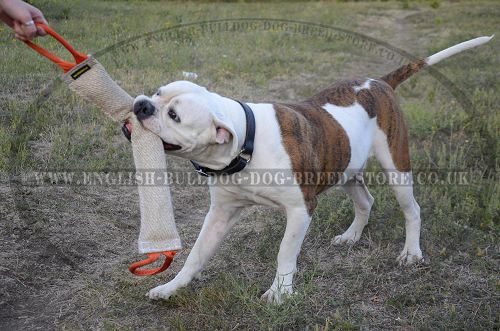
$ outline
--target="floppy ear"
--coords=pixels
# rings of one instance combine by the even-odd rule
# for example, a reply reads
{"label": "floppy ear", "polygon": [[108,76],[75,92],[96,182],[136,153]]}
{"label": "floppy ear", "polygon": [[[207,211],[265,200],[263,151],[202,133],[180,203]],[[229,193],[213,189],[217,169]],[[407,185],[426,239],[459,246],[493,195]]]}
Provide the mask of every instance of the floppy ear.
{"label": "floppy ear", "polygon": [[238,139],[232,123],[229,119],[225,118],[223,114],[216,112],[217,113],[212,113],[213,117],[213,121],[214,129],[216,130],[215,135],[215,144],[227,144],[230,148],[229,153],[234,156],[237,152],[238,146]]}
{"label": "floppy ear", "polygon": [[215,141],[219,144],[229,143],[227,142],[229,142],[232,135],[227,129],[220,127],[219,126],[216,130],[216,137]]}

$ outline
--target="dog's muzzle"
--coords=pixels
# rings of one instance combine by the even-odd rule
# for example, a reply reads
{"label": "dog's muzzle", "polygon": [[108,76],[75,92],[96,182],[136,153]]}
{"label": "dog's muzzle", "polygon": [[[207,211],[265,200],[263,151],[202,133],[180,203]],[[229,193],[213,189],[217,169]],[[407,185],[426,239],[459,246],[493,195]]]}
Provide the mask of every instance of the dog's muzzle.
{"label": "dog's muzzle", "polygon": [[156,109],[154,105],[148,100],[144,99],[140,99],[142,100],[137,100],[134,104],[133,109],[134,113],[139,120],[143,120],[153,115]]}
{"label": "dog's muzzle", "polygon": [[[144,120],[153,115],[156,110],[155,106],[147,99],[139,99],[134,102],[133,107],[133,111],[136,116],[140,121]],[[127,121],[122,125],[122,131],[126,138],[131,142],[131,136],[132,128],[131,124]],[[162,140],[163,144],[164,151],[176,151],[182,149],[182,146],[174,144],[168,143]]]}

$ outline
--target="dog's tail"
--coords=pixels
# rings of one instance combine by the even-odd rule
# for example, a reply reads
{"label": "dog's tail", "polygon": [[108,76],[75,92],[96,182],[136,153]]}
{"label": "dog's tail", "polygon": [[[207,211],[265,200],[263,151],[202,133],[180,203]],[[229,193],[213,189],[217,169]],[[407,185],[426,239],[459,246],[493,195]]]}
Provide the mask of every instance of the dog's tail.
{"label": "dog's tail", "polygon": [[495,35],[489,37],[485,36],[466,41],[448,48],[428,57],[425,59],[414,62],[405,65],[380,78],[390,85],[394,89],[400,84],[424,67],[433,65],[444,59],[466,50],[489,42]]}

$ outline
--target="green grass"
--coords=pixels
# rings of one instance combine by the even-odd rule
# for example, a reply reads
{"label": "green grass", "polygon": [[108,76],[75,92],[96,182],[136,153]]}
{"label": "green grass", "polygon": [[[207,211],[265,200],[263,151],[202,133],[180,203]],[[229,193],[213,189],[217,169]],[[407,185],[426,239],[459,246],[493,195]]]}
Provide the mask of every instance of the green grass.
{"label": "green grass", "polygon": [[[209,202],[206,187],[172,187],[177,222],[185,247],[166,274],[146,279],[129,276],[126,265],[138,259],[135,244],[138,231],[137,193],[134,187],[14,186],[22,172],[59,169],[96,171],[133,168],[130,147],[117,126],[91,105],[72,94],[63,84],[55,84],[45,99],[39,96],[60,73],[58,69],[16,40],[3,25],[0,31],[0,173],[11,174],[12,184],[0,183],[1,200],[0,247],[0,284],[5,293],[0,301],[0,324],[1,328],[116,329],[302,329],[325,330],[377,329],[499,329],[499,215],[500,187],[498,179],[499,81],[498,40],[445,61],[436,68],[465,93],[473,108],[464,110],[459,101],[427,71],[405,82],[397,91],[409,125],[413,168],[424,171],[456,169],[473,173],[467,185],[416,185],[414,194],[422,209],[422,246],[427,262],[411,268],[399,268],[394,261],[404,243],[404,219],[388,186],[369,184],[375,203],[370,222],[360,242],[352,247],[338,248],[331,245],[332,238],[346,229],[353,218],[352,204],[340,190],[332,190],[321,197],[301,253],[295,284],[298,293],[281,306],[265,305],[258,298],[270,286],[276,267],[275,259],[285,225],[283,213],[265,208],[251,209],[231,233],[200,279],[166,302],[150,302],[144,295],[149,289],[171,278],[181,267],[197,235]],[[351,42],[273,31],[220,32],[202,34],[185,28],[174,38],[166,38],[163,32],[102,54],[98,58],[112,75],[130,94],[151,93],[160,85],[182,78],[182,71],[198,72],[195,82],[224,95],[249,101],[300,100],[343,77],[358,76],[378,77],[396,67],[399,63],[361,49]],[[95,52],[137,35],[185,23],[239,17],[283,18],[331,25],[368,35],[422,57],[469,38],[496,33],[500,22],[500,7],[495,1],[465,2],[427,1],[247,3],[185,3],[146,1],[49,1],[32,1],[44,11],[51,25],[82,51]],[[169,157],[170,167],[189,168],[188,162]],[[65,55],[55,43],[46,38],[36,41]],[[370,162],[367,169],[378,170],[376,162]]]}

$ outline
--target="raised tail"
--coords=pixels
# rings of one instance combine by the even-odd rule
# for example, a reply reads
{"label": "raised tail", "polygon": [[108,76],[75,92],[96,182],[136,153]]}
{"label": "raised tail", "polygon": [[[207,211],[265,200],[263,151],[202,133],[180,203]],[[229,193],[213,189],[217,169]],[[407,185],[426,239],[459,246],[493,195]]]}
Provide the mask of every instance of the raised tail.
{"label": "raised tail", "polygon": [[480,37],[467,41],[461,43],[448,48],[426,58],[415,62],[411,62],[380,78],[390,85],[394,89],[400,84],[424,67],[436,64],[442,60],[466,50],[489,42],[495,35],[488,37]]}

